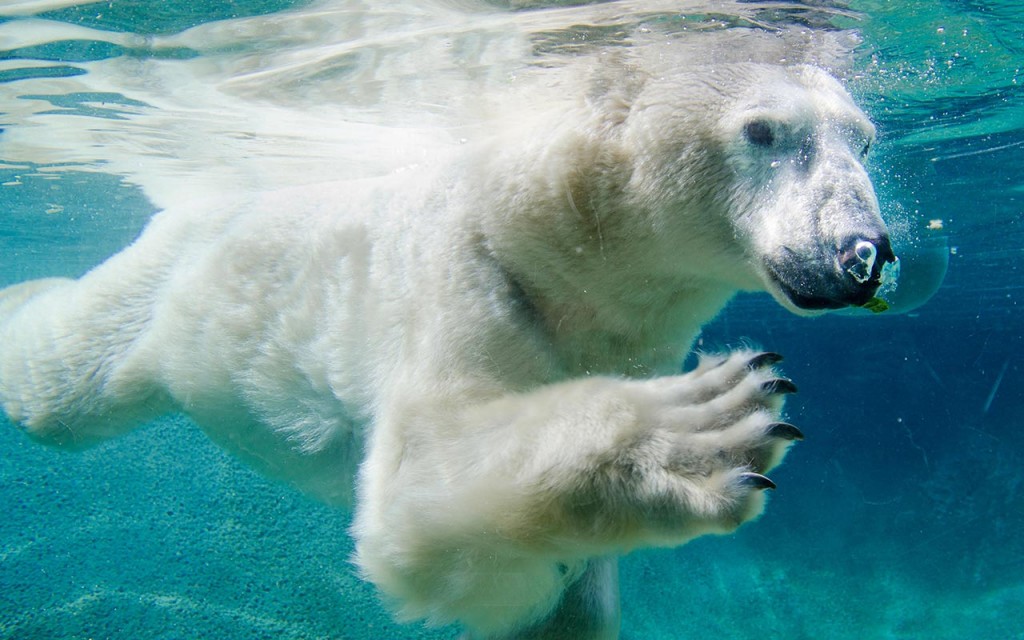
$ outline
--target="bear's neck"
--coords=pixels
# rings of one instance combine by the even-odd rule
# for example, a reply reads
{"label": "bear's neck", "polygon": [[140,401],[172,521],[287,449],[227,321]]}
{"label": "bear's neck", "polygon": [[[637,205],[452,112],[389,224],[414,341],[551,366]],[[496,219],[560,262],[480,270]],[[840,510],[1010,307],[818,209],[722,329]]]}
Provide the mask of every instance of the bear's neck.
{"label": "bear's neck", "polygon": [[572,291],[556,290],[553,286],[528,294],[567,372],[575,374],[617,374],[640,377],[678,372],[686,355],[704,324],[713,318],[732,296],[733,291],[725,288],[716,289],[650,282],[636,284],[631,290],[618,290],[601,283]]}
{"label": "bear's neck", "polygon": [[470,168],[483,186],[484,202],[471,204],[489,251],[525,294],[567,372],[575,374],[619,374],[639,377],[677,371],[703,324],[712,319],[736,291],[732,286],[703,277],[698,264],[689,275],[681,275],[675,266],[687,262],[687,247],[674,248],[671,256],[658,256],[651,248],[664,243],[654,236],[657,226],[642,222],[651,212],[628,200],[626,189],[631,169],[628,159],[617,153],[614,145],[599,144],[579,130],[569,127],[540,141],[506,145],[496,150]]}

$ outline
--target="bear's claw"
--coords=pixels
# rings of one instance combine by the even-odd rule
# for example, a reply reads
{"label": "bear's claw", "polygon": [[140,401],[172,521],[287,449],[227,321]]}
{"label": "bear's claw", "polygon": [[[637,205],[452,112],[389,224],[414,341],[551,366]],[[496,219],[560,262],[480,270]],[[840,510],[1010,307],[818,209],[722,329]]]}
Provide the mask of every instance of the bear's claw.
{"label": "bear's claw", "polygon": [[792,394],[797,392],[798,390],[795,384],[790,380],[783,378],[776,378],[764,382],[761,386],[761,390],[767,394]]}
{"label": "bear's claw", "polygon": [[[615,476],[641,479],[640,503],[655,495],[662,501],[666,486],[679,486],[680,522],[692,523],[684,535],[707,531],[728,531],[756,517],[764,507],[763,491],[777,487],[765,474],[778,465],[794,442],[804,439],[803,431],[780,418],[786,396],[797,392],[797,386],[774,367],[783,357],[775,352],[740,351],[729,355],[704,355],[703,365],[681,376],[658,378],[635,383],[650,391],[643,408],[644,418],[657,434],[637,439],[639,445],[628,453],[616,452],[614,460],[629,460],[628,469]],[[708,510],[688,511],[688,504],[716,505]],[[672,443],[663,450],[653,443]],[[648,512],[656,512],[659,505],[648,507]],[[642,470],[652,470],[650,477]]]}
{"label": "bear's claw", "polygon": [[791,424],[783,422],[776,422],[768,425],[766,432],[768,436],[782,438],[788,440],[804,440],[804,435],[801,430]]}
{"label": "bear's claw", "polygon": [[783,360],[783,356],[777,353],[771,352],[763,352],[751,358],[747,363],[747,369],[751,371],[766,367],[772,366],[779,363]]}
{"label": "bear's claw", "polygon": [[769,478],[763,475],[753,472],[745,472],[740,475],[740,483],[747,486],[762,490],[772,489],[773,490],[777,488],[777,485]]}

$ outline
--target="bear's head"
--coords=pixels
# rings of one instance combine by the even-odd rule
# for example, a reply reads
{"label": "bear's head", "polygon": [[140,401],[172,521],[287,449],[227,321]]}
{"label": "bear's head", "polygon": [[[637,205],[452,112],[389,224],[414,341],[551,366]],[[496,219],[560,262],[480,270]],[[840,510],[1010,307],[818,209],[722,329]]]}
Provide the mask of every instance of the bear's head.
{"label": "bear's head", "polygon": [[782,304],[798,314],[865,304],[871,300],[882,282],[884,264],[896,261],[876,197],[863,163],[874,138],[874,127],[835,78],[813,66],[725,65],[700,73],[646,81],[621,121],[627,133],[621,138],[633,159],[628,191],[657,229],[651,250],[665,260],[686,255],[676,263],[688,278],[705,277],[743,290],[767,290]]}

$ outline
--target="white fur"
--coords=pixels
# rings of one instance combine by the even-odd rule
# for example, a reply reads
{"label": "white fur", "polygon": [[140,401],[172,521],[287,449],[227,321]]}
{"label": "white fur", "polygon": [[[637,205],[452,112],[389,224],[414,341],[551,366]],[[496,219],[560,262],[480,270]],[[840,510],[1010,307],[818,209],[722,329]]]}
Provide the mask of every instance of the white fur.
{"label": "white fur", "polygon": [[[852,149],[871,136],[870,126],[836,82],[816,68],[721,66],[714,75],[601,81],[601,92],[496,124],[497,135],[430,169],[276,192],[234,202],[229,198],[185,203],[157,215],[139,241],[77,281],[49,281],[0,292],[0,399],[7,414],[36,438],[63,446],[85,446],[168,411],[186,411],[216,441],[262,470],[337,504],[354,504],[358,565],[394,601],[401,616],[464,624],[479,635],[498,637],[552,615],[564,593],[595,559],[643,546],[680,544],[700,534],[729,531],[760,513],[764,493],[741,480],[748,470],[766,471],[781,460],[788,442],[764,434],[781,409],[781,400],[760,387],[774,372],[746,368],[750,352],[703,364],[693,373],[672,376],[700,328],[737,290],[770,288],[759,260],[780,247],[828,241],[814,235],[855,223],[821,185],[841,185],[874,202],[869,183]],[[742,126],[754,114],[786,120],[832,159],[813,171],[802,171],[799,157],[766,157],[743,139]]]}

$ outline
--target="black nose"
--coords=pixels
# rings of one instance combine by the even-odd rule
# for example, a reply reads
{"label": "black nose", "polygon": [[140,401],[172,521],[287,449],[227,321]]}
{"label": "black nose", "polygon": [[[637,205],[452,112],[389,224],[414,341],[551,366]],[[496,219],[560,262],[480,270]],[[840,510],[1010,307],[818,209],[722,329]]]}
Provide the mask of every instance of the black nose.
{"label": "black nose", "polygon": [[872,300],[882,283],[883,268],[886,264],[897,262],[888,237],[883,231],[875,235],[860,235],[847,238],[834,247],[822,247],[825,253],[811,253],[803,255],[788,249],[778,257],[766,261],[770,276],[781,291],[796,307],[808,310],[838,309],[849,306],[862,306]]}
{"label": "black nose", "polygon": [[849,238],[841,245],[838,255],[838,266],[843,275],[845,293],[843,302],[855,306],[863,305],[871,299],[881,284],[881,275],[883,266],[896,260],[888,237],[883,235],[874,238],[862,237]]}

